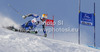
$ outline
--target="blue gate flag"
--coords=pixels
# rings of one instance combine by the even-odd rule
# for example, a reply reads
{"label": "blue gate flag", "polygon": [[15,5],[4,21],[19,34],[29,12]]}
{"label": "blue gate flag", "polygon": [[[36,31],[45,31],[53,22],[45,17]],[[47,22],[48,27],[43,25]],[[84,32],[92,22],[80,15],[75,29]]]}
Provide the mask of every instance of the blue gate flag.
{"label": "blue gate flag", "polygon": [[80,12],[79,15],[79,24],[91,26],[95,26],[95,17],[94,13],[88,13]]}

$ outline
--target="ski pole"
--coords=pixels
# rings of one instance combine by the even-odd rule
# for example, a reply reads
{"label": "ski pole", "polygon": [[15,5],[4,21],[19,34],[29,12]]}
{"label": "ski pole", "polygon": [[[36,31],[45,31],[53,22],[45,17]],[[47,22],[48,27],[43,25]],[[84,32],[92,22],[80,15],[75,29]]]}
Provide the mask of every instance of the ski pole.
{"label": "ski pole", "polygon": [[23,16],[20,12],[15,9],[12,5],[8,4],[8,6],[12,8],[15,12],[21,16]]}

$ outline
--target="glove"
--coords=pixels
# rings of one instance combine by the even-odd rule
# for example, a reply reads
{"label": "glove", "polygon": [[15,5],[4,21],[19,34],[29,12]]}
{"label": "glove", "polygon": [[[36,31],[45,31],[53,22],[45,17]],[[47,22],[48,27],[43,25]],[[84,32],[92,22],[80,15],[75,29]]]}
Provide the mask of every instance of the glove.
{"label": "glove", "polygon": [[24,19],[28,16],[25,15],[23,15],[22,18]]}

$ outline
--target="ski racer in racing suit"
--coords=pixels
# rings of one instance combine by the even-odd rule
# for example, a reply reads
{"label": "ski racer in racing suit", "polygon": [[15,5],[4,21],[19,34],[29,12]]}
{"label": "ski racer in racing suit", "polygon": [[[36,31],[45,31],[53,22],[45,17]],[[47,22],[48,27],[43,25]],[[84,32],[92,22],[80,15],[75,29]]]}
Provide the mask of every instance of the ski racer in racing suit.
{"label": "ski racer in racing suit", "polygon": [[35,32],[35,28],[38,26],[36,25],[42,25],[43,30],[45,38],[47,36],[45,28],[45,22],[47,18],[47,15],[46,14],[42,14],[42,17],[38,16],[40,15],[34,14],[27,14],[29,15],[25,15],[21,17],[25,19],[27,17],[31,17],[29,16],[33,17],[33,19],[29,21],[22,25],[20,26],[27,31],[28,31],[34,30]]}

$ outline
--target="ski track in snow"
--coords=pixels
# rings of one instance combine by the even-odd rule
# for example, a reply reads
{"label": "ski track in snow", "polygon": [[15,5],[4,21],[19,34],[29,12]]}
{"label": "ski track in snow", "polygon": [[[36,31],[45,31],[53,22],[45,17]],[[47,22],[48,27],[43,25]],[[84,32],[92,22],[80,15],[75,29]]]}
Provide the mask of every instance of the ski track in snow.
{"label": "ski track in snow", "polygon": [[[5,24],[3,24],[3,23],[6,23],[7,21],[10,21],[11,22],[6,24],[6,27],[7,25],[14,24],[17,25],[14,21],[8,18],[4,17],[3,15],[2,17],[4,17],[4,18],[1,18],[1,16],[0,16],[0,21],[2,21],[3,23],[0,23],[0,52],[100,52],[100,50],[98,50],[93,48],[89,48],[90,47],[82,46],[82,45],[74,44],[74,43],[64,42],[65,41],[53,40],[53,39],[49,39],[44,37],[36,36],[32,34],[28,34],[28,33],[19,33],[19,32],[15,32],[8,30],[7,29],[1,28],[2,26],[1,25],[3,25],[4,26]],[[2,19],[2,20],[1,20]],[[6,21],[6,22],[5,21]]]}

